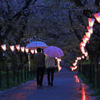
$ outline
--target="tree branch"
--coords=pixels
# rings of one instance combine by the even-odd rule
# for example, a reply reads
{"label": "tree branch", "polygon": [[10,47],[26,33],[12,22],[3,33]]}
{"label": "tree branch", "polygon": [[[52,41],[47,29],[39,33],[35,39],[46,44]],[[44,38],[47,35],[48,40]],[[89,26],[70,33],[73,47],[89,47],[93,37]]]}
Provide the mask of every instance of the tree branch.
{"label": "tree branch", "polygon": [[[17,20],[22,14],[21,14],[24,9],[25,11],[26,7],[27,9],[30,4],[31,2],[32,4],[32,0],[28,0],[26,3],[26,4],[22,9],[21,11],[20,11],[12,17],[12,20],[15,19]],[[34,3],[38,0],[34,0],[33,4],[36,4]]]}

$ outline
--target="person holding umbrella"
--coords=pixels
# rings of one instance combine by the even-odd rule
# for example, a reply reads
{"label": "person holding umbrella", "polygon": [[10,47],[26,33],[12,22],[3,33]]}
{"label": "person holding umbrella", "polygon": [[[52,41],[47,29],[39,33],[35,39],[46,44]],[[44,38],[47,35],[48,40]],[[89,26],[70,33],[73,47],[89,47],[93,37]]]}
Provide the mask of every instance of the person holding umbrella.
{"label": "person holding umbrella", "polygon": [[37,48],[37,54],[34,55],[34,59],[35,67],[37,67],[37,85],[43,86],[42,85],[43,79],[45,68],[45,54],[41,53],[41,48]]}
{"label": "person holding umbrella", "polygon": [[[46,55],[45,64],[47,68],[48,84],[49,85],[53,86],[54,75],[55,65],[55,61],[56,63],[55,58],[55,57],[59,58],[63,56],[64,56],[64,55],[63,51],[59,48],[55,46],[50,46],[44,49],[44,54],[48,55],[47,57]],[[51,76],[51,81],[50,78],[50,74]]]}
{"label": "person holding umbrella", "polygon": [[45,64],[47,69],[47,73],[48,85],[54,86],[53,85],[54,76],[55,66],[55,57],[50,57],[47,55],[45,59]]}

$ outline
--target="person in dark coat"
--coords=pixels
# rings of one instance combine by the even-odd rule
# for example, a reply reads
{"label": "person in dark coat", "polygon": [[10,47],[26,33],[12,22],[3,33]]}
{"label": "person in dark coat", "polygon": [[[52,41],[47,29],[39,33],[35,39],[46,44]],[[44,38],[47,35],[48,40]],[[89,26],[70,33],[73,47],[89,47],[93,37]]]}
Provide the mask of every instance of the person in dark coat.
{"label": "person in dark coat", "polygon": [[37,69],[37,85],[38,85],[42,86],[44,73],[45,69],[45,54],[41,53],[41,48],[37,48],[37,54],[34,55],[34,60],[35,66]]}

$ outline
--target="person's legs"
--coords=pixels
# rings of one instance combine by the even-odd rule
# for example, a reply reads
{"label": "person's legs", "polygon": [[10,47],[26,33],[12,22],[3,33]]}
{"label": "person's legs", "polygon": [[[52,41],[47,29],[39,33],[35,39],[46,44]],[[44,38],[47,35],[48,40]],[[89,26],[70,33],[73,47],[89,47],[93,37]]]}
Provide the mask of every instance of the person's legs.
{"label": "person's legs", "polygon": [[47,68],[47,73],[48,85],[50,85],[50,68]]}
{"label": "person's legs", "polygon": [[40,83],[39,76],[40,72],[38,67],[37,70],[37,85],[41,84]]}
{"label": "person's legs", "polygon": [[41,67],[40,70],[40,86],[42,86],[43,79],[44,73],[45,68],[43,67]]}
{"label": "person's legs", "polygon": [[53,86],[54,74],[54,72],[55,68],[51,68],[51,86]]}

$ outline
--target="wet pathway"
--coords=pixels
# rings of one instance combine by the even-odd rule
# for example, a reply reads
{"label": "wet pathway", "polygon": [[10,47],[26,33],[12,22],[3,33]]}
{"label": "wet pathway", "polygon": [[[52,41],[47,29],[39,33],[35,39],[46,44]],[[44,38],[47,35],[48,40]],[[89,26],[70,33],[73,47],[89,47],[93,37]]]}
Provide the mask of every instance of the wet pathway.
{"label": "wet pathway", "polygon": [[3,94],[0,98],[0,100],[96,100],[95,97],[91,97],[90,95],[90,91],[86,85],[79,81],[78,77],[77,76],[77,72],[71,72],[64,69],[61,72],[55,73],[54,86],[51,86],[53,87],[47,85],[47,79],[45,75],[44,78],[43,85],[44,86],[40,87],[36,85],[36,80],[31,81],[26,83],[27,84],[22,85],[19,87],[15,89],[14,89],[11,91],[4,93]]}

